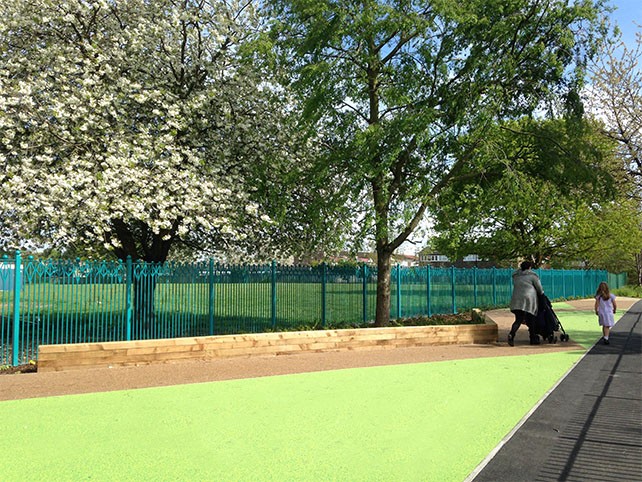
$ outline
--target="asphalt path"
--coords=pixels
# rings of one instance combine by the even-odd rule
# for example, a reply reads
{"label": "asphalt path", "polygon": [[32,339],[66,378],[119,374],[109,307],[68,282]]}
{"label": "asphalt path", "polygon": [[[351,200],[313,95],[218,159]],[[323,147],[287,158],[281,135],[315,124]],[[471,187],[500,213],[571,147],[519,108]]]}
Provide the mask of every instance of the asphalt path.
{"label": "asphalt path", "polygon": [[[564,481],[642,481],[642,321],[642,300],[631,307],[613,327],[608,347],[599,341],[587,353],[466,480],[475,482]],[[501,417],[501,406],[496,414]]]}

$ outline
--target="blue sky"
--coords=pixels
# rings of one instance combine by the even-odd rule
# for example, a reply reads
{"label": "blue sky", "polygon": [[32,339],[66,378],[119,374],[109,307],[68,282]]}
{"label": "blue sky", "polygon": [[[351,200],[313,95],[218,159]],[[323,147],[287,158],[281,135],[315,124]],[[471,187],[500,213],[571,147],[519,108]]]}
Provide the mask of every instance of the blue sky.
{"label": "blue sky", "polygon": [[611,0],[610,4],[617,9],[611,14],[611,18],[617,23],[622,31],[624,43],[631,49],[635,44],[635,31],[642,31],[642,28],[636,27],[635,23],[642,25],[642,0]]}

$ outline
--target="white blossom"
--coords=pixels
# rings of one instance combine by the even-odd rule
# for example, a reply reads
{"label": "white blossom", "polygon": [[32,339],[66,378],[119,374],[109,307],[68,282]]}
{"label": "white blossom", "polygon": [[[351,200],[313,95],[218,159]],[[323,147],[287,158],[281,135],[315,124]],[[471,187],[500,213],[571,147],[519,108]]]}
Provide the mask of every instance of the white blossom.
{"label": "white blossom", "polygon": [[[47,244],[99,241],[110,249],[123,247],[113,223],[120,220],[128,226],[144,225],[164,240],[200,236],[205,240],[213,230],[231,238],[243,236],[236,221],[243,215],[258,216],[259,206],[249,201],[248,186],[253,181],[244,177],[243,169],[230,168],[231,163],[251,166],[270,146],[262,142],[262,130],[271,123],[259,124],[255,116],[233,119],[229,107],[239,102],[263,102],[255,85],[260,82],[234,64],[235,47],[220,51],[223,40],[235,36],[233,31],[252,21],[251,10],[239,9],[234,1],[230,2],[185,2],[131,0],[127,1],[15,0],[0,4],[0,43],[4,48],[0,76],[0,162],[7,167],[0,176],[0,215],[10,218],[20,236],[41,237]],[[174,73],[184,67],[194,86],[189,91]],[[186,34],[181,19],[191,19]],[[196,73],[208,72],[204,80],[196,79]]]}

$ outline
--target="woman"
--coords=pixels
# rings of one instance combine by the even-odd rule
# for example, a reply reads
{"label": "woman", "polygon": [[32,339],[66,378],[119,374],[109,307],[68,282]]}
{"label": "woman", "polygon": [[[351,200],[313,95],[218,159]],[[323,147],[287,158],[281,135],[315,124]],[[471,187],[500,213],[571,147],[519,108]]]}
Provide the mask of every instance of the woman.
{"label": "woman", "polygon": [[525,261],[520,264],[520,269],[515,271],[512,276],[513,282],[513,292],[510,304],[510,310],[515,316],[515,320],[508,335],[508,342],[510,346],[514,346],[514,337],[521,324],[526,324],[529,329],[530,344],[539,344],[539,336],[533,332],[535,324],[535,320],[538,310],[538,295],[542,295],[544,292],[538,275],[532,269],[532,262]]}

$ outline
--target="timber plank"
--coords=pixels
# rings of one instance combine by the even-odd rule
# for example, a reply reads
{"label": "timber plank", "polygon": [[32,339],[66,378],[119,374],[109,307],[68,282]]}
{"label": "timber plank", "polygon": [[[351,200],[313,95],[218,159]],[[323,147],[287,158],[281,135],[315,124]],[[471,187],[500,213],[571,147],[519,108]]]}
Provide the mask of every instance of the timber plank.
{"label": "timber plank", "polygon": [[188,359],[207,359],[236,357],[292,355],[298,353],[313,352],[377,350],[416,346],[493,343],[497,340],[497,325],[488,321],[484,324],[448,326],[385,327],[361,329],[324,330],[227,335],[76,344],[40,345],[37,370],[50,371],[96,367],[143,365],[157,363],[168,363]]}

